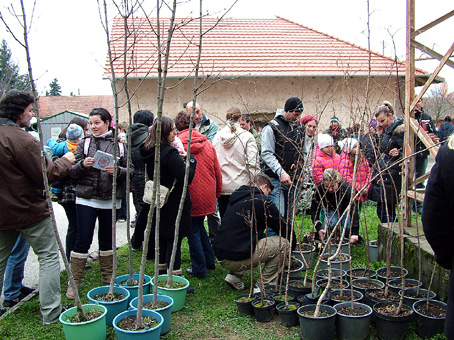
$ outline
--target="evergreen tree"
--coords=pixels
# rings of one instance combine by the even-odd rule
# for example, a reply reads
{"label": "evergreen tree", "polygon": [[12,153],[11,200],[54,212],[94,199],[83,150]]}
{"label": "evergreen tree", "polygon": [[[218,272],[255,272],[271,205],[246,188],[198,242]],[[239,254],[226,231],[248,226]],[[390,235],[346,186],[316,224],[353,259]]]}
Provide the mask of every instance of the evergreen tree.
{"label": "evergreen tree", "polygon": [[54,78],[52,82],[49,84],[50,90],[51,91],[46,91],[46,96],[61,96],[61,87],[58,83],[58,82],[57,78]]}
{"label": "evergreen tree", "polygon": [[31,91],[28,73],[23,75],[19,74],[19,69],[18,65],[11,60],[12,54],[11,50],[8,47],[6,40],[2,40],[0,48],[0,97],[2,97],[4,93],[12,89],[26,90]]}

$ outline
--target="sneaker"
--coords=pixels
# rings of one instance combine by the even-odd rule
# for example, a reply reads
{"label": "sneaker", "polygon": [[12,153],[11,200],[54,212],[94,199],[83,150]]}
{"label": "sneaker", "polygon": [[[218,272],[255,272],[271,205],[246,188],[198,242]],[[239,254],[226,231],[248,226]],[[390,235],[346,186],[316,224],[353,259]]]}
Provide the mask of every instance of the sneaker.
{"label": "sneaker", "polygon": [[51,197],[50,197],[52,202],[58,202],[59,197],[58,194],[54,193],[51,193]]}
{"label": "sneaker", "polygon": [[25,296],[23,297],[27,296],[35,291],[35,289],[24,286],[20,289],[20,292]]}
{"label": "sneaker", "polygon": [[255,286],[253,289],[253,294],[260,294],[261,291],[259,287]]}
{"label": "sneaker", "polygon": [[[59,316],[54,319],[50,321],[43,321],[43,325],[50,325],[59,322]],[[68,304],[66,305],[62,305],[61,314],[74,306],[73,304]]]}
{"label": "sneaker", "polygon": [[190,287],[188,287],[187,290],[187,294],[194,294],[195,292],[194,288]]}
{"label": "sneaker", "polygon": [[3,303],[3,307],[8,308],[14,307],[14,306],[22,300],[25,296],[24,297],[22,293],[19,296],[11,300],[4,300]]}
{"label": "sneaker", "polygon": [[237,277],[236,275],[232,274],[229,273],[225,278],[225,282],[232,288],[238,290],[243,290],[245,287],[244,283],[242,282],[241,278]]}

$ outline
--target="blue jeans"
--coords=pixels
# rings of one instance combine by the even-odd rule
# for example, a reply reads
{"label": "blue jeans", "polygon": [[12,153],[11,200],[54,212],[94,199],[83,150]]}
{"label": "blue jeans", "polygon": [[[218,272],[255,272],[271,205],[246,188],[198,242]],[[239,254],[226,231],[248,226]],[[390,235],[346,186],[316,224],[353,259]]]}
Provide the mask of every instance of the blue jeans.
{"label": "blue jeans", "polygon": [[[427,169],[428,163],[428,156],[421,156],[423,157],[416,158],[415,167],[415,178],[417,178],[425,174]],[[413,199],[412,202],[412,207],[414,211],[418,211],[421,212],[422,208],[422,202],[416,201],[418,200]],[[420,189],[425,188],[424,183],[425,182],[423,182],[416,185],[416,189]]]}
{"label": "blue jeans", "polygon": [[27,258],[29,251],[30,245],[22,235],[19,235],[9,256],[5,270],[4,287],[4,300],[12,300],[20,296],[20,290],[23,286],[22,281],[24,277],[24,272],[25,262]]}
{"label": "blue jeans", "polygon": [[[287,221],[287,218],[290,217],[289,220],[292,225],[294,215],[293,213],[289,215],[287,209],[292,209],[297,202],[295,202],[295,194],[297,197],[300,193],[301,185],[298,181],[298,185],[294,185],[289,191],[289,187],[281,183],[279,179],[274,177],[270,177],[270,180],[274,187],[273,191],[272,191],[268,197],[277,207],[282,217]],[[269,237],[277,235],[272,229],[268,228],[267,231],[267,236]]]}
{"label": "blue jeans", "polygon": [[[396,205],[394,204],[389,204],[388,202],[388,206],[387,208],[383,201],[383,205],[381,202],[377,202],[377,214],[379,218],[381,223],[396,222],[397,218],[395,210],[396,210]],[[386,210],[386,209],[388,209],[388,214]]]}
{"label": "blue jeans", "polygon": [[[326,230],[328,226],[331,231],[333,230],[333,229],[338,223],[340,215],[341,215],[339,211],[336,211],[329,209],[327,213],[326,214],[323,208],[322,209],[322,213],[324,217],[325,225],[325,230]],[[339,232],[341,227],[342,228],[346,227],[345,237],[346,235],[347,238],[350,233],[351,221],[352,217],[350,214],[348,220],[347,219],[347,212],[342,219],[338,228]]]}
{"label": "blue jeans", "polygon": [[97,218],[99,223],[98,228],[98,238],[99,250],[103,251],[112,250],[112,209],[98,209],[83,205],[76,204],[77,223],[77,236],[73,251],[84,254],[88,253],[93,238],[96,220]]}
{"label": "blue jeans", "polygon": [[215,266],[215,260],[214,253],[205,228],[203,223],[204,219],[204,216],[199,217],[192,217],[192,225],[190,234],[188,236],[188,243],[189,247],[192,266],[192,274],[198,277],[205,277],[207,272],[207,266],[211,268]]}
{"label": "blue jeans", "polygon": [[68,261],[70,261],[70,256],[71,252],[74,248],[77,236],[77,222],[76,203],[61,203],[64,209],[68,220],[68,227],[66,237],[66,247],[65,251]]}

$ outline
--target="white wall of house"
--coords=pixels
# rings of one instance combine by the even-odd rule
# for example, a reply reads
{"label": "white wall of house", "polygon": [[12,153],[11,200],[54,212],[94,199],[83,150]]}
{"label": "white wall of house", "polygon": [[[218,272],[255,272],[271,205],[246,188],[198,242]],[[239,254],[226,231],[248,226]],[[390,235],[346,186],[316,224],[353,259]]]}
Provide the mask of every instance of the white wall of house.
{"label": "white wall of house", "polygon": [[[242,77],[220,80],[214,83],[209,79],[203,88],[208,88],[199,95],[198,99],[208,117],[214,119],[222,124],[227,109],[232,106],[238,106],[244,113],[259,112],[274,112],[279,108],[283,108],[286,100],[290,97],[297,96],[301,98],[305,108],[303,114],[316,114],[320,119],[320,129],[327,128],[329,120],[334,114],[339,118],[345,127],[361,121],[367,121],[371,119],[375,110],[385,99],[395,105],[396,112],[401,112],[398,104],[399,99],[395,77],[378,77],[370,78],[368,83],[366,77],[354,77],[347,79],[340,77]],[[165,94],[163,110],[164,115],[175,117],[179,111],[183,109],[183,105],[192,99],[193,93],[193,79],[187,79],[167,78],[168,89]],[[129,79],[128,84],[131,93],[135,92],[131,104],[133,113],[139,109],[148,109],[155,113],[157,109],[157,90],[156,80],[152,79],[143,81],[136,79]],[[126,104],[120,110],[120,120],[125,120],[127,116]],[[120,93],[119,98],[120,105],[126,101],[124,93]]]}

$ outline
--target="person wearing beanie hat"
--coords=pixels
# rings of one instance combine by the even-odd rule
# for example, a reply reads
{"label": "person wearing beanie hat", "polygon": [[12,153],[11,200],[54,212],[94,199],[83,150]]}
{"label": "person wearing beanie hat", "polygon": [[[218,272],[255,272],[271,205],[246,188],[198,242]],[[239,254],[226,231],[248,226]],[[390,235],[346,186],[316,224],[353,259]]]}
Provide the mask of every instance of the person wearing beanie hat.
{"label": "person wearing beanie hat", "polygon": [[323,172],[327,169],[331,168],[337,170],[339,166],[340,161],[340,157],[335,151],[333,138],[329,134],[321,133],[318,136],[318,149],[315,154],[314,160],[312,166],[312,173],[314,181],[318,185],[322,180],[323,176]]}
{"label": "person wearing beanie hat", "polygon": [[291,194],[290,187],[292,191],[299,189],[299,185],[291,185],[302,183],[298,180],[303,172],[304,160],[299,158],[300,150],[304,149],[305,137],[305,127],[301,124],[299,120],[304,108],[301,99],[297,97],[290,97],[285,103],[284,110],[278,110],[273,120],[267,123],[262,130],[261,160],[264,173],[269,176],[274,187],[269,197],[276,205],[284,218],[288,217],[291,224],[293,217],[287,215],[286,206],[292,207],[295,195]]}
{"label": "person wearing beanie hat", "polygon": [[74,124],[70,124],[66,132],[66,137],[68,141],[74,142],[78,142],[84,135],[83,129],[78,125],[73,123]]}
{"label": "person wearing beanie hat", "polygon": [[341,126],[339,118],[337,116],[333,116],[330,120],[330,127],[324,131],[325,134],[329,134],[333,139],[336,153],[340,155],[341,151],[341,150],[338,144],[339,141],[347,137],[348,134],[346,129],[345,129]]}

